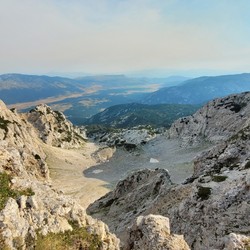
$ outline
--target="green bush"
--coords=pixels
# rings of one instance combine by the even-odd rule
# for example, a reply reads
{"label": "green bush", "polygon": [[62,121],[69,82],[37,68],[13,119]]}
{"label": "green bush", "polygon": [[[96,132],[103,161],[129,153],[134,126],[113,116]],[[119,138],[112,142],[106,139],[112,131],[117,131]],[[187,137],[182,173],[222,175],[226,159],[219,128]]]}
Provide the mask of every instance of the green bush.
{"label": "green bush", "polygon": [[225,176],[216,175],[212,176],[212,181],[217,182],[223,182],[224,181],[229,177]]}
{"label": "green bush", "polygon": [[198,186],[198,193],[197,191],[198,198],[202,199],[200,200],[205,200],[209,199],[209,197],[211,193],[211,188],[209,187]]}
{"label": "green bush", "polygon": [[9,120],[6,120],[2,117],[0,117],[0,129],[2,129],[6,131],[8,130],[8,124],[11,123]]}

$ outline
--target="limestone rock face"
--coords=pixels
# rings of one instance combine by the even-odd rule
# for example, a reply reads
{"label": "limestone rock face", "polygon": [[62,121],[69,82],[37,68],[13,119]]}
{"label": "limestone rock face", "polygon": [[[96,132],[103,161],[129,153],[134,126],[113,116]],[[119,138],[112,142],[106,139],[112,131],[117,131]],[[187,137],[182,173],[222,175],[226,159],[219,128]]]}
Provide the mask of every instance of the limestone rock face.
{"label": "limestone rock face", "polygon": [[36,135],[35,129],[24,119],[14,110],[10,111],[0,99],[0,170],[4,170],[14,175],[39,178],[48,178],[48,169],[47,165],[45,161],[46,156],[41,147],[39,140]]}
{"label": "limestone rock face", "polygon": [[145,169],[131,174],[125,179],[119,182],[114,190],[115,191],[110,192],[96,202],[89,206],[88,211],[90,214],[94,214],[95,218],[102,218],[103,221],[108,224],[111,231],[116,233],[120,239],[124,242],[126,242],[128,238],[128,233],[125,228],[128,228],[138,215],[143,214],[143,211],[152,204],[165,187],[171,186],[171,181],[168,173],[166,170],[160,169],[153,170]]}
{"label": "limestone rock face", "polygon": [[171,234],[170,231],[169,218],[158,215],[153,215],[151,214],[146,216],[140,216],[137,218],[129,232],[130,237],[124,249],[129,250],[163,250],[167,249],[172,250],[190,250],[189,246],[188,246],[183,237],[184,236]]}
{"label": "limestone rock face", "polygon": [[33,109],[27,114],[27,118],[30,123],[37,129],[39,133],[39,137],[47,144],[58,147],[67,148],[76,148],[80,147],[84,144],[85,140],[84,138],[85,134],[78,128],[74,127],[72,123],[66,119],[62,112],[57,111],[53,111],[48,105],[42,104]]}
{"label": "limestone rock face", "polygon": [[[0,173],[5,172],[11,176],[10,188],[14,190],[24,190],[31,189],[30,196],[24,195],[14,198],[9,197],[4,207],[0,212],[0,249],[4,243],[10,249],[34,249],[34,246],[30,246],[29,238],[35,238],[38,232],[44,235],[50,232],[57,233],[73,229],[68,221],[74,221],[80,226],[86,227],[89,232],[98,235],[102,241],[102,249],[110,249],[114,250],[119,249],[119,241],[114,235],[110,233],[107,226],[102,222],[94,219],[86,215],[85,210],[72,199],[65,196],[60,192],[53,189],[50,184],[48,167],[45,161],[46,156],[43,150],[44,143],[38,137],[37,132],[33,126],[25,120],[26,115],[20,115],[14,110],[9,110],[1,100],[0,103]],[[51,138],[59,143],[58,146],[65,145],[58,139],[58,135],[53,136],[54,130],[50,128]],[[77,140],[79,146],[83,139],[74,139],[66,145],[71,145]],[[76,131],[68,125],[68,130],[73,133]],[[71,123],[64,121],[63,126]],[[43,118],[46,119],[46,114]]]}
{"label": "limestone rock face", "polygon": [[201,175],[217,175],[227,171],[233,170],[237,170],[241,171],[250,167],[250,118],[245,124],[245,125],[240,131],[236,133],[227,140],[215,146],[208,151],[206,151],[197,157],[196,158],[194,164],[194,169],[193,178],[197,178]]}
{"label": "limestone rock face", "polygon": [[218,99],[211,101],[199,110],[193,115],[183,118],[178,119],[171,127],[169,130],[169,138],[180,138],[184,145],[192,144],[196,144],[206,140],[210,142],[218,142],[227,139],[245,126],[245,124],[250,117],[250,92],[246,92],[244,93],[235,95],[231,95],[227,97]]}
{"label": "limestone rock face", "polygon": [[34,238],[38,232],[44,235],[50,232],[56,233],[68,230],[72,230],[72,228],[68,221],[76,221],[81,226],[87,227],[87,230],[92,233],[99,235],[99,236],[103,242],[103,249],[119,249],[119,240],[114,235],[110,234],[108,228],[105,224],[86,215],[85,210],[73,200],[66,197],[61,193],[51,189],[49,185],[39,182],[32,181],[27,183],[28,180],[16,178],[15,181],[15,188],[27,186],[31,187],[35,194],[31,196],[22,196],[16,200],[12,198],[9,199],[4,209],[0,213],[1,234],[4,239],[5,237],[5,242],[11,249],[15,249],[15,243],[16,239],[20,239],[23,241],[22,245],[27,246],[25,240],[29,235]]}

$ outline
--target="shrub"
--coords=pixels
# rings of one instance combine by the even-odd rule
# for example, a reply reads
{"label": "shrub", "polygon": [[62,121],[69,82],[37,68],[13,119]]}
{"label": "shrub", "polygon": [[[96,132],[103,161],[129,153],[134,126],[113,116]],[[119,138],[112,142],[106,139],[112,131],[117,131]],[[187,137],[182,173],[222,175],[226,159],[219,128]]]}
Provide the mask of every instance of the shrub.
{"label": "shrub", "polygon": [[23,195],[29,196],[34,195],[34,193],[31,188],[28,188],[24,190],[17,190],[11,189],[10,184],[11,178],[7,173],[3,172],[4,173],[0,173],[0,209],[1,211],[4,207],[8,199],[9,198],[11,197],[15,199]]}
{"label": "shrub", "polygon": [[224,181],[229,177],[225,176],[216,175],[212,176],[212,181],[217,182],[223,182]]}
{"label": "shrub", "polygon": [[50,233],[45,236],[44,236],[40,234],[37,235],[37,239],[35,242],[35,249],[38,250],[50,249],[61,250],[67,249],[70,250],[86,249],[91,250],[97,250],[102,248],[102,243],[99,237],[96,235],[89,233],[86,228],[82,227],[80,227],[74,222],[69,222],[72,226],[73,230],[71,231],[69,230],[65,232],[57,233]]}
{"label": "shrub", "polygon": [[211,193],[211,188],[209,187],[198,186],[198,193],[197,191],[198,198],[202,199],[200,200],[205,200],[209,199],[209,197]]}

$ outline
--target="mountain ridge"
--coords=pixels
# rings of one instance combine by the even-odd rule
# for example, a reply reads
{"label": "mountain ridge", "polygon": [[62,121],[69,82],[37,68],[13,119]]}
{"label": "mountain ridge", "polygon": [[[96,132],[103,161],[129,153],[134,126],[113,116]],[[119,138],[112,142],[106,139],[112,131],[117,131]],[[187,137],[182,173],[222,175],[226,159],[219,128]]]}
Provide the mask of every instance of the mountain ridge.
{"label": "mountain ridge", "polygon": [[243,73],[241,74],[232,75],[212,76],[207,76],[195,78],[185,81],[178,86],[170,87],[163,88],[153,93],[148,95],[145,99],[142,100],[142,103],[147,104],[171,103],[188,104],[202,104],[206,102],[215,98],[222,97],[230,94],[244,92],[250,90],[250,73]]}

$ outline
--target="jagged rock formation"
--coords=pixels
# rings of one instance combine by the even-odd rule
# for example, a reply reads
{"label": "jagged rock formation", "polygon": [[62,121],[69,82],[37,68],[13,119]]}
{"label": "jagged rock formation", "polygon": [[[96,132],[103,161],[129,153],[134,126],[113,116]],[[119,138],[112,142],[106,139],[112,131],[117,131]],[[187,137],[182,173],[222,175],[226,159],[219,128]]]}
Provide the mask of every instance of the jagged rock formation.
{"label": "jagged rock formation", "polygon": [[50,107],[45,104],[42,104],[31,110],[27,115],[27,120],[37,129],[39,133],[39,137],[47,144],[58,147],[67,148],[76,148],[80,147],[84,144],[85,140],[85,134],[78,128],[74,127],[72,123],[65,118],[64,114],[58,111],[53,111]]}
{"label": "jagged rock formation", "polygon": [[[0,175],[8,174],[10,183],[6,183],[10,196],[4,197],[7,195],[5,190],[0,190],[0,243],[2,248],[5,245],[11,249],[25,249],[34,247],[35,241],[37,234],[45,235],[50,232],[57,233],[72,229],[70,222],[74,221],[79,226],[85,227],[89,233],[96,234],[101,241],[100,249],[119,249],[119,241],[114,235],[110,234],[107,226],[103,223],[93,219],[85,214],[85,210],[74,201],[68,198],[61,193],[51,188],[49,181],[49,174],[47,165],[45,161],[46,156],[42,148],[43,142],[38,138],[37,133],[32,125],[24,119],[25,116],[17,114],[15,110],[9,111],[2,101],[0,103]],[[15,195],[19,192],[23,191],[23,195]],[[51,135],[52,140],[58,138]],[[64,124],[69,124],[66,120]],[[7,198],[6,202],[3,201]]]}
{"label": "jagged rock formation", "polygon": [[[159,214],[170,219],[172,226],[172,231],[177,234],[183,234],[189,246],[194,250],[219,249],[244,249],[250,238],[250,212],[250,134],[249,113],[250,109],[249,102],[250,93],[244,93],[237,96],[235,95],[211,102],[192,117],[188,118],[187,128],[179,121],[172,128],[180,124],[181,128],[176,136],[187,136],[189,142],[199,141],[201,137],[194,135],[189,137],[188,128],[191,134],[198,130],[209,140],[214,141],[224,138],[225,139],[206,152],[197,157],[194,163],[194,175],[182,185],[175,185],[162,181],[162,175],[156,175],[152,177],[140,178],[140,182],[134,181],[131,188],[122,188],[118,185],[113,191],[90,206],[87,211],[96,218],[100,218],[108,224],[113,232],[126,244],[129,238],[129,234],[125,228],[131,227],[138,215]],[[232,233],[243,235],[244,240],[237,241],[227,237]],[[204,123],[205,114],[211,114],[208,124]],[[131,176],[121,182],[119,183],[130,183]],[[155,189],[151,182],[156,183],[162,183]],[[231,248],[234,241],[236,248]],[[133,173],[135,181],[137,175]],[[153,190],[157,191],[151,196]],[[207,109],[207,113],[202,112]]]}
{"label": "jagged rock formation", "polygon": [[[99,200],[90,206],[87,211],[91,214],[95,214],[96,217],[101,218],[104,222],[109,224],[109,228],[116,233],[123,242],[126,242],[128,239],[128,232],[126,232],[126,227],[131,226],[131,222],[135,220],[138,215],[142,214],[142,211],[152,204],[157,197],[159,193],[161,193],[164,187],[168,187],[172,184],[168,173],[166,170],[160,169],[153,170],[145,169],[131,174],[124,180],[119,181],[114,191],[110,192]],[[120,223],[116,223],[118,219]]]}
{"label": "jagged rock formation", "polygon": [[199,110],[193,115],[183,118],[178,119],[171,127],[169,130],[169,138],[181,138],[183,145],[196,144],[205,140],[212,142],[218,142],[226,139],[235,134],[235,133],[243,128],[246,122],[250,117],[250,92],[246,92],[241,94],[235,95],[231,95],[227,97],[218,99],[211,101]]}
{"label": "jagged rock formation", "polygon": [[42,149],[42,148],[38,141],[35,130],[27,121],[23,119],[17,114],[15,110],[10,111],[6,107],[4,103],[0,100],[0,163],[1,169],[13,174],[27,178],[31,176],[35,176],[37,178],[44,178],[48,177],[48,169],[47,165],[45,161],[46,156]]}
{"label": "jagged rock formation", "polygon": [[124,249],[129,250],[162,250],[166,249],[173,250],[190,250],[189,246],[188,246],[183,237],[184,236],[171,234],[170,231],[169,219],[165,217],[158,215],[153,215],[152,214],[145,216],[139,216],[129,230],[130,237],[128,243],[127,241]]}
{"label": "jagged rock formation", "polygon": [[95,133],[92,134],[92,137],[94,140],[104,144],[110,147],[116,147],[114,146],[123,147],[128,150],[134,149],[142,144],[144,144],[156,137],[157,129],[154,129],[150,126],[140,126],[129,129],[119,129],[112,131],[102,131]]}
{"label": "jagged rock formation", "polygon": [[204,175],[213,175],[220,174],[226,171],[233,170],[237,170],[239,171],[250,168],[250,146],[249,142],[250,134],[250,118],[245,123],[245,125],[240,131],[236,133],[227,140],[215,146],[208,151],[206,151],[199,156],[195,158],[194,171],[192,178],[196,178],[203,174]]}

